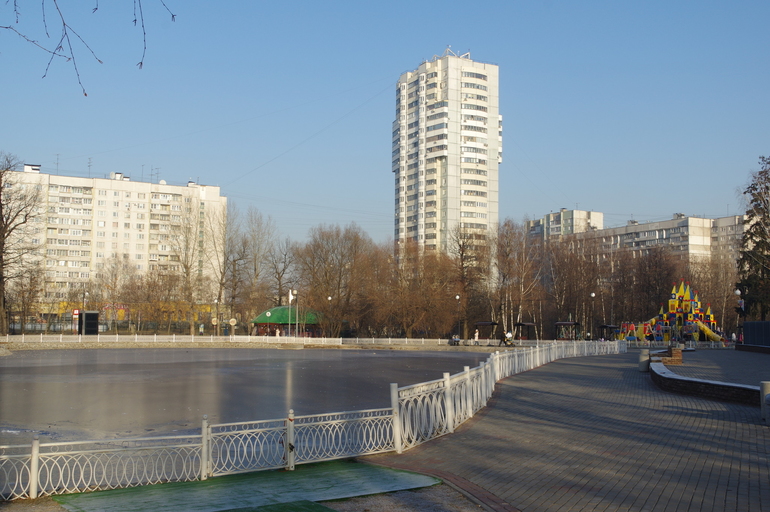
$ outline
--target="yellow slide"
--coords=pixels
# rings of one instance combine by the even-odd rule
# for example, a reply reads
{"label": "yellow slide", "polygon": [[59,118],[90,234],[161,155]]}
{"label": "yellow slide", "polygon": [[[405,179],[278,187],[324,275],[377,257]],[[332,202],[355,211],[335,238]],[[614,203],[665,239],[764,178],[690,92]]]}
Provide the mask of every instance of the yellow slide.
{"label": "yellow slide", "polygon": [[723,337],[720,336],[714,332],[708,327],[703,323],[701,321],[697,321],[696,323],[700,329],[706,336],[710,341],[724,341]]}

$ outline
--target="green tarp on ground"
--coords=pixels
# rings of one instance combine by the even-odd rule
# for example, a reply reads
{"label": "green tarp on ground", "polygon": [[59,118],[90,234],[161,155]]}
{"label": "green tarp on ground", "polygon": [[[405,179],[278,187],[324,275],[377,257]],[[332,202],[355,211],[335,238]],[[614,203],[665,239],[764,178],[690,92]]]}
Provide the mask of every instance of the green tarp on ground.
{"label": "green tarp on ground", "polygon": [[167,512],[183,510],[190,512],[211,512],[235,509],[245,509],[301,501],[319,502],[430,486],[441,482],[432,477],[351,461],[337,461],[324,463],[301,465],[294,471],[264,471],[240,475],[218,477],[199,482],[172,483],[88,493],[54,496],[53,499],[72,512]]}

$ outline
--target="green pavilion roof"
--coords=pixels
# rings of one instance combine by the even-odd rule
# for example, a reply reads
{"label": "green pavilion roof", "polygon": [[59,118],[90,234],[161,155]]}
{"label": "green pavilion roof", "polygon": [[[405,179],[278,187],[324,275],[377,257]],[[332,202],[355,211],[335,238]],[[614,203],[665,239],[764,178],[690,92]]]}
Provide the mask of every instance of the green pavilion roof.
{"label": "green pavilion roof", "polygon": [[[249,322],[253,324],[282,324],[287,325],[297,323],[296,312],[297,308],[293,306],[278,306],[265,311]],[[309,324],[311,325],[318,324],[318,313],[311,310],[301,310],[299,316],[299,322],[306,325]]]}

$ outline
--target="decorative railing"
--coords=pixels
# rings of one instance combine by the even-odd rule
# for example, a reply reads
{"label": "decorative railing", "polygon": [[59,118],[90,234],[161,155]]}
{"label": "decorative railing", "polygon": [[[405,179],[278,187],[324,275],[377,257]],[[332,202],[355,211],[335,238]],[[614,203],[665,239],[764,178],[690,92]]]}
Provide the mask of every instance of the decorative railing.
{"label": "decorative railing", "polygon": [[[156,334],[144,335],[134,334],[119,334],[106,332],[95,335],[77,335],[57,333],[34,333],[14,335],[6,335],[4,341],[8,343],[31,344],[39,343],[62,344],[80,344],[89,343],[130,345],[135,344],[170,343],[191,343],[203,345],[218,343],[243,344],[265,344],[278,345],[291,344],[314,345],[391,345],[396,346],[407,345],[412,346],[449,345],[451,340],[438,338],[339,338],[291,336],[262,336],[240,335],[219,336],[207,335]],[[476,346],[481,345],[486,346],[499,344],[499,340],[482,339],[477,341],[473,340],[460,341],[461,345]],[[533,341],[524,343],[537,343]]]}
{"label": "decorative railing", "polygon": [[391,402],[388,408],[294,417],[293,411],[284,419],[210,425],[204,416],[200,435],[157,437],[59,443],[40,443],[37,439],[30,445],[0,446],[0,498],[6,500],[179,481],[204,480],[209,477],[277,468],[294,469],[295,465],[393,451],[400,452],[450,432],[486,405],[498,380],[542,365],[560,358],[623,353],[627,349],[624,341],[610,342],[558,342],[531,348],[494,353],[477,367],[452,375],[445,373],[441,379],[399,388],[391,383]]}

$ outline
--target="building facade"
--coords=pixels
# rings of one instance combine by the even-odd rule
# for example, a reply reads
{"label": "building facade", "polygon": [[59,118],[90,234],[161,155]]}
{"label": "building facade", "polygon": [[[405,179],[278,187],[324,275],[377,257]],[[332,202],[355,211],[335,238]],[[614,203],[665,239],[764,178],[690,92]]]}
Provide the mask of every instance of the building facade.
{"label": "building facade", "polygon": [[562,236],[577,235],[578,240],[598,240],[601,253],[607,254],[621,249],[631,251],[636,257],[655,247],[667,247],[683,259],[690,262],[707,259],[728,260],[737,261],[739,249],[743,234],[745,215],[736,215],[714,219],[688,216],[677,212],[669,220],[642,223],[632,220],[624,226],[603,228],[603,213],[563,209],[559,212],[547,214],[544,218],[526,222],[529,235],[544,241],[559,241]]}
{"label": "building facade", "polygon": [[452,230],[459,228],[465,231],[484,232],[496,229],[499,215],[499,188],[498,169],[502,159],[502,118],[499,113],[498,65],[472,61],[469,54],[458,55],[448,50],[442,55],[422,63],[417,69],[402,74],[396,85],[396,109],[392,135],[392,171],[395,177],[395,205],[394,240],[401,244],[410,239],[426,249],[448,251]]}
{"label": "building facade", "polygon": [[603,229],[603,213],[591,211],[573,210],[563,208],[558,212],[552,212],[539,219],[526,222],[526,229],[530,235],[545,240],[559,237],[563,235],[568,235]]}
{"label": "building facade", "polygon": [[178,272],[182,263],[178,241],[179,233],[187,233],[196,248],[192,265],[198,275],[210,273],[209,263],[205,257],[205,215],[210,212],[226,212],[227,199],[220,195],[220,188],[191,182],[184,186],[170,185],[161,180],[157,183],[137,182],[120,173],[111,173],[109,178],[89,178],[54,175],[41,172],[39,166],[25,164],[23,172],[17,173],[18,181],[38,187],[42,195],[41,208],[30,232],[30,242],[38,247],[36,253],[42,262],[45,277],[44,294],[45,301],[66,300],[76,290],[84,290],[96,280],[100,271],[116,260],[140,274],[151,270]]}

